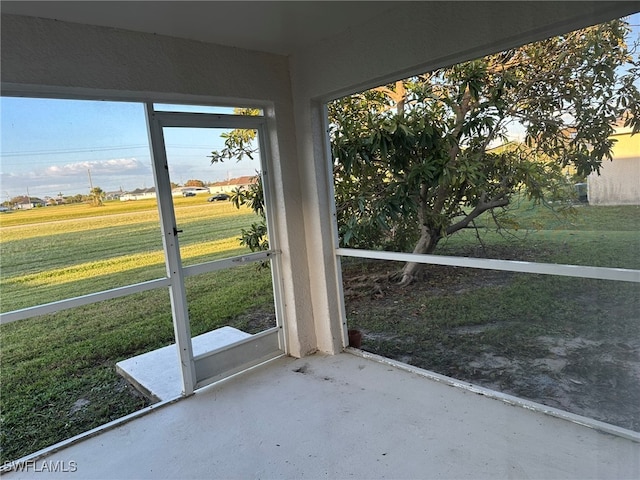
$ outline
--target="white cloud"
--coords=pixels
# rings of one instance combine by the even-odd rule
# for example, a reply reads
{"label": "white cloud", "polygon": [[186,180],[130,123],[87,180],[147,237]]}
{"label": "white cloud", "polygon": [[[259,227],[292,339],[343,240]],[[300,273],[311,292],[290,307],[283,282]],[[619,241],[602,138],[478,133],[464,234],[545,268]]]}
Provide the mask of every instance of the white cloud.
{"label": "white cloud", "polygon": [[55,165],[47,167],[43,172],[46,177],[54,176],[58,177],[84,175],[89,171],[93,174],[102,174],[106,175],[121,174],[143,174],[150,171],[150,166],[145,165],[135,158],[123,158],[121,159],[115,159],[96,161],[86,161],[73,163],[62,165]]}

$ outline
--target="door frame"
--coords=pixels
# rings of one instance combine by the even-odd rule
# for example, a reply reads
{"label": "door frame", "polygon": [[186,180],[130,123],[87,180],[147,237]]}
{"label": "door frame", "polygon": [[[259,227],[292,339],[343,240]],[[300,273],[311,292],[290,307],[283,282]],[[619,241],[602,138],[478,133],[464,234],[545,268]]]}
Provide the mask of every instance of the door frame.
{"label": "door frame", "polygon": [[[145,103],[145,107],[154,178],[156,187],[167,276],[169,284],[174,332],[182,383],[182,395],[189,395],[199,388],[270,360],[286,354],[281,284],[279,252],[272,219],[269,213],[272,209],[271,194],[272,186],[268,168],[271,158],[266,129],[266,117],[260,116],[156,111],[153,103]],[[270,250],[214,261],[187,267],[182,266],[179,244],[179,234],[173,204],[167,156],[163,131],[165,127],[209,128],[230,129],[250,129],[256,131],[260,152],[260,161],[267,227],[269,234]],[[276,326],[247,338],[194,357],[185,286],[185,277],[263,260],[270,260],[276,316]]]}

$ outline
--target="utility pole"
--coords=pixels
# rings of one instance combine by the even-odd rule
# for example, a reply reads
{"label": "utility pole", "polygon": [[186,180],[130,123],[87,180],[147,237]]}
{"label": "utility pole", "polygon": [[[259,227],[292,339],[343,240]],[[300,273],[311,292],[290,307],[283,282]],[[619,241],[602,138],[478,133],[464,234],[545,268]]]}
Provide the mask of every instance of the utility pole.
{"label": "utility pole", "polygon": [[88,175],[90,187],[90,194],[93,190],[93,188],[91,174],[90,169],[88,169]]}

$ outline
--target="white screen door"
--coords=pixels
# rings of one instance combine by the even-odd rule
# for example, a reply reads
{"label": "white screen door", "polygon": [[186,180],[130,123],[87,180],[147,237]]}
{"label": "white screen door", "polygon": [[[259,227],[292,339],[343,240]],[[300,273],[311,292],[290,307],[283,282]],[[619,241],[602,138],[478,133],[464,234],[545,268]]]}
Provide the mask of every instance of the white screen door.
{"label": "white screen door", "polygon": [[[241,230],[250,231],[262,219],[245,206],[238,208],[227,198],[252,188],[256,181],[260,180],[264,197],[266,230],[270,232],[269,202],[270,182],[267,166],[268,147],[264,133],[264,117],[256,116],[158,111],[153,104],[146,104],[147,116],[153,155],[154,171],[171,299],[174,328],[183,384],[183,394],[188,395],[196,389],[284,354],[284,338],[280,305],[278,256],[273,236],[269,235],[269,249],[254,252],[240,243]],[[233,131],[247,133],[251,141],[255,170],[251,175],[242,175],[217,182],[190,178],[189,161],[210,164],[210,158],[200,152],[187,161],[181,157],[203,148],[215,151],[218,140]],[[229,169],[233,169],[235,160],[231,158],[224,163]]]}

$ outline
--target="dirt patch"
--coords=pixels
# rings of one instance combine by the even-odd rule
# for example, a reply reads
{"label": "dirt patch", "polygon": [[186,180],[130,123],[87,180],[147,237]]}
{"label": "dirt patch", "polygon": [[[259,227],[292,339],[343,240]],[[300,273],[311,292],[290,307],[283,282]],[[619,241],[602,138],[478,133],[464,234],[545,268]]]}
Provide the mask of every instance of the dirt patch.
{"label": "dirt patch", "polygon": [[[362,349],[436,372],[550,406],[640,432],[640,334],[637,291],[634,299],[623,295],[608,300],[599,283],[562,284],[541,294],[538,284],[513,273],[484,271],[432,265],[410,288],[399,288],[389,267],[380,263],[344,267],[345,297],[349,328],[359,328],[363,334]],[[513,300],[514,292],[525,292],[520,300]],[[527,296],[527,282],[531,283],[531,297]],[[478,315],[468,312],[477,308]],[[435,305],[444,305],[439,311]]]}
{"label": "dirt patch", "polygon": [[276,318],[274,310],[253,310],[237,317],[231,324],[233,326],[247,333],[255,334],[276,326]]}
{"label": "dirt patch", "polygon": [[544,404],[634,430],[640,431],[640,408],[637,403],[640,398],[640,344],[636,342],[626,344],[590,341],[580,337],[570,338],[559,338],[539,337],[540,343],[547,346],[545,356],[530,358],[525,356],[508,358],[488,353],[484,353],[467,364],[472,370],[469,380],[491,388]]}

